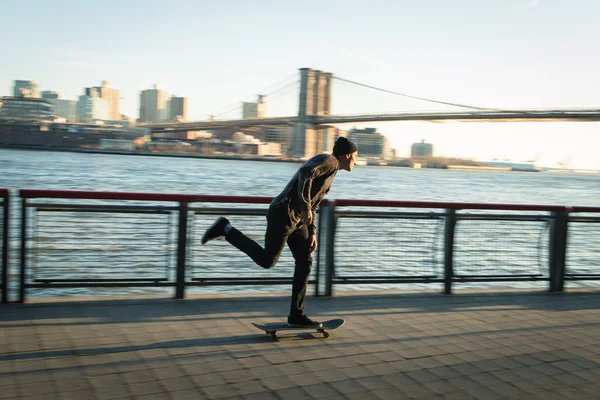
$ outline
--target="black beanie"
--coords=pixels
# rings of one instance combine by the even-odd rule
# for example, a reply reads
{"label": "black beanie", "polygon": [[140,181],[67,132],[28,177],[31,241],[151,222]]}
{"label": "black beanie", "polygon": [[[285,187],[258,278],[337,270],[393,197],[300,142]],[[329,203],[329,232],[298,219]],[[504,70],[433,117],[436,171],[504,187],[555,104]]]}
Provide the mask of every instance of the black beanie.
{"label": "black beanie", "polygon": [[353,142],[349,140],[345,137],[339,137],[336,141],[333,148],[333,152],[332,152],[334,156],[339,156],[349,154],[358,151],[357,146]]}

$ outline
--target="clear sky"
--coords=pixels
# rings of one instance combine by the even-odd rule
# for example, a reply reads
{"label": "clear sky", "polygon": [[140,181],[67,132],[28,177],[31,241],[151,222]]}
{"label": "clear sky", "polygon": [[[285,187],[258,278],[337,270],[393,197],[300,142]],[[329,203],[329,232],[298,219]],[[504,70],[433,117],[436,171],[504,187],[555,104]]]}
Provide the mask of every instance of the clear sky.
{"label": "clear sky", "polygon": [[[14,79],[38,80],[42,90],[57,90],[63,98],[76,99],[86,86],[97,86],[105,79],[122,92],[122,113],[138,117],[139,93],[157,83],[171,94],[188,97],[190,119],[201,119],[252,98],[276,84],[291,79],[301,66],[324,70],[343,78],[407,94],[439,100],[492,108],[600,107],[600,1],[594,0],[374,0],[368,1],[194,0],[104,0],[100,1],[62,0],[1,0],[0,10],[3,32],[0,68],[0,95],[9,95]],[[392,123],[377,125],[401,155],[408,155],[410,143],[422,139],[434,143],[437,155],[488,159],[495,158],[522,161],[536,157],[544,166],[567,160],[573,168],[600,168],[600,123],[544,123]],[[334,81],[333,113],[375,112],[448,109],[442,106],[384,94]],[[270,115],[295,114],[296,93],[289,91],[267,101]]]}

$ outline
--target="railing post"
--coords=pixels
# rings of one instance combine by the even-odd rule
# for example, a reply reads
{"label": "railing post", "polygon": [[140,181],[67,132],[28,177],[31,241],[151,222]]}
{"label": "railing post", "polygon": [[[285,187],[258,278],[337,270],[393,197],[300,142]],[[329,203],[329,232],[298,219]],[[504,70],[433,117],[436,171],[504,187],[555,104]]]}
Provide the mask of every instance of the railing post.
{"label": "railing post", "polygon": [[549,259],[550,288],[548,289],[552,292],[562,292],[564,288],[565,268],[568,224],[568,211],[559,211],[557,212],[552,212],[552,219],[550,228]]}
{"label": "railing post", "polygon": [[10,209],[9,205],[10,201],[10,194],[8,194],[3,203],[3,229],[2,252],[2,296],[1,303],[8,303],[8,264],[9,242],[9,231]]}
{"label": "railing post", "polygon": [[27,200],[23,198],[21,204],[21,242],[20,265],[20,273],[19,294],[18,303],[24,303],[25,299],[26,268],[27,248]]}
{"label": "railing post", "polygon": [[446,212],[445,228],[444,243],[444,294],[451,294],[452,292],[453,264],[453,259],[454,241],[456,221],[456,210],[452,209],[448,209]]}
{"label": "railing post", "polygon": [[187,246],[188,212],[188,203],[184,202],[181,202],[179,208],[178,237],[177,263],[176,282],[176,288],[175,299],[183,299],[185,295],[185,281]]}
{"label": "railing post", "polygon": [[335,209],[335,202],[331,201],[327,207],[327,216],[326,231],[327,235],[326,240],[326,259],[325,282],[325,296],[332,296],[334,269],[334,255],[335,233],[336,224]]}

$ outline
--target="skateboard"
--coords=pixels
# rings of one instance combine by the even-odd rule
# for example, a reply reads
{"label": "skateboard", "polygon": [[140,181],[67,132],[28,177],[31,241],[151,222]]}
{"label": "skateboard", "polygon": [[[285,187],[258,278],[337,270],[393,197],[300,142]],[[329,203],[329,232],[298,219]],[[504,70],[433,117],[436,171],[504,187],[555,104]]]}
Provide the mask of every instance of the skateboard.
{"label": "skateboard", "polygon": [[326,321],[322,322],[320,326],[291,326],[286,323],[274,323],[262,324],[252,323],[255,327],[261,330],[265,331],[266,334],[270,335],[273,339],[277,338],[276,331],[295,330],[315,330],[318,332],[323,334],[324,338],[328,338],[329,334],[326,330],[332,330],[336,329],[340,327],[345,323],[344,319],[333,319]]}

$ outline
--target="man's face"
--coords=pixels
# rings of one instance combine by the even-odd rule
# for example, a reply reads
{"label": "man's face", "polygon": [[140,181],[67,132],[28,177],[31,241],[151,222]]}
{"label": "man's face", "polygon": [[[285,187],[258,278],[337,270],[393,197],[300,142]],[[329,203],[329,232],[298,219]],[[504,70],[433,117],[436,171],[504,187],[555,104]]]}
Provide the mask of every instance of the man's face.
{"label": "man's face", "polygon": [[343,170],[351,171],[353,168],[356,162],[357,156],[357,152],[352,152],[354,153],[348,154],[346,155],[344,159],[345,160],[344,165],[341,166]]}

